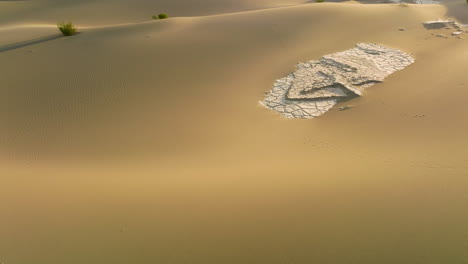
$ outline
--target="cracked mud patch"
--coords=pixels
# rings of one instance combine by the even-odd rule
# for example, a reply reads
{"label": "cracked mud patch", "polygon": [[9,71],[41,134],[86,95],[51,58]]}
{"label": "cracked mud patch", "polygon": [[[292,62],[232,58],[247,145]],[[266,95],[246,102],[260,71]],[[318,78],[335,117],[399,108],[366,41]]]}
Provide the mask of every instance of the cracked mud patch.
{"label": "cracked mud patch", "polygon": [[276,81],[271,91],[267,92],[265,100],[259,102],[264,106],[275,111],[288,118],[302,118],[307,119],[317,117],[327,112],[340,101],[357,96],[361,96],[366,89],[383,80],[389,75],[414,63],[414,59],[409,55],[399,50],[388,48],[374,44],[358,43],[355,48],[324,56],[319,60],[312,61],[297,64],[297,70],[285,77]]}

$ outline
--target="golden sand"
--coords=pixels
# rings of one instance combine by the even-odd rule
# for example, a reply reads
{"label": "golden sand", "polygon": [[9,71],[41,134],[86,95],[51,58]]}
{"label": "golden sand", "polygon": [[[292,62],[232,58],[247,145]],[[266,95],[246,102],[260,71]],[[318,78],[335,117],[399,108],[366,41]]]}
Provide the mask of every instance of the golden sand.
{"label": "golden sand", "polygon": [[[468,36],[440,38],[435,34],[451,35],[449,30],[428,31],[421,25],[425,21],[443,18],[448,10],[438,5],[369,5],[342,3],[301,4],[297,1],[233,1],[215,5],[213,1],[190,7],[170,1],[144,1],[131,7],[126,15],[122,0],[113,5],[82,0],[82,5],[70,6],[46,2],[0,1],[0,119],[0,260],[7,264],[131,263],[270,264],[301,263],[334,264],[447,264],[468,262],[468,230],[468,177],[468,109],[465,102],[468,95]],[[308,120],[288,120],[258,105],[275,80],[293,71],[295,63],[319,58],[323,55],[347,49],[361,42],[383,44],[412,54],[417,62],[366,91],[365,96],[343,103],[354,107],[347,111],[332,110],[319,118]],[[81,25],[82,33],[72,37],[54,38],[58,33],[54,26],[57,21],[69,19]],[[164,21],[149,21],[157,2],[177,16]],[[67,14],[62,10],[76,10]]]}

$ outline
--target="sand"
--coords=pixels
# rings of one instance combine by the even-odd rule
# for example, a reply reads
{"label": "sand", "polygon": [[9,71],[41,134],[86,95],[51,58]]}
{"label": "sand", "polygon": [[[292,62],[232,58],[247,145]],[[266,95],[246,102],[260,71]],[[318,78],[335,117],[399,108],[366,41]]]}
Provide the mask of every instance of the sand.
{"label": "sand", "polygon": [[[148,1],[125,8],[126,1],[120,0],[110,7],[109,2],[64,1],[58,6],[52,1],[0,1],[0,121],[0,260],[6,264],[93,263],[187,263],[256,264],[260,263],[383,264],[408,263],[421,264],[464,263],[468,261],[467,158],[468,109],[465,102],[468,95],[468,36],[440,38],[435,34],[451,35],[449,30],[427,31],[421,22],[442,18],[447,14],[446,8],[438,5],[364,5],[356,3],[299,4],[292,1],[243,1],[211,6],[209,2],[192,7],[170,1],[159,3],[177,17],[162,21],[148,21],[159,1]],[[292,72],[297,62],[318,59],[323,55],[345,50],[360,42],[381,44],[413,54],[417,62],[367,90],[364,96],[344,103],[353,107],[346,111],[333,110],[318,118],[310,120],[288,120],[258,105],[274,81]],[[56,38],[55,22],[69,19],[82,26],[82,33],[72,37]],[[75,10],[65,16],[60,9]]]}

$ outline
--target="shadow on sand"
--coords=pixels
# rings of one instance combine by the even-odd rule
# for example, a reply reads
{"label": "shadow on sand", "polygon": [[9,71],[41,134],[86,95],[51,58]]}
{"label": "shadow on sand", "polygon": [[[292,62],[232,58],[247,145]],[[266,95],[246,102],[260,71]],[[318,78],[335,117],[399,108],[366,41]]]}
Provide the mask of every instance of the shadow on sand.
{"label": "shadow on sand", "polygon": [[43,37],[16,43],[0,46],[0,53],[25,47],[45,42],[54,40],[63,37],[63,35],[59,34],[53,34],[55,35],[51,35]]}

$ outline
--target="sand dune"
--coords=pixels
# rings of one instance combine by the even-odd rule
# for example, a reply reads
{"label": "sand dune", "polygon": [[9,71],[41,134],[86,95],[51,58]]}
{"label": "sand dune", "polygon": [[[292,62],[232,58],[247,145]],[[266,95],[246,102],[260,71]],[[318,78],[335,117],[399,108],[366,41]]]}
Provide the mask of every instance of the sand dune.
{"label": "sand dune", "polygon": [[[16,67],[12,67],[11,63],[0,66],[7,77],[5,84],[9,101],[9,129],[15,137],[8,141],[14,151],[35,148],[63,154],[71,149],[77,152],[115,153],[113,148],[120,148],[127,156],[135,147],[135,156],[142,152],[156,153],[177,144],[187,150],[203,146],[235,143],[225,138],[231,135],[235,139],[240,135],[230,127],[222,124],[237,122],[247,126],[272,114],[259,109],[256,103],[270,87],[273,81],[293,69],[295,63],[348,48],[359,42],[382,43],[415,54],[435,51],[442,52],[448,42],[453,48],[466,45],[465,40],[451,39],[443,41],[434,37],[421,26],[421,21],[439,18],[444,10],[439,7],[416,7],[351,5],[341,9],[339,4],[327,4],[319,6],[296,7],[195,18],[176,18],[168,20],[94,29],[90,28],[77,37],[56,39],[34,46],[2,53],[3,61],[15,61]],[[420,79],[410,78],[407,85],[419,85]],[[379,20],[378,17],[391,13],[393,20]],[[356,27],[342,30],[348,23],[356,23]],[[103,148],[95,149],[96,142],[103,144]],[[408,32],[397,31],[402,27],[408,27]],[[289,17],[280,23],[277,17]],[[46,60],[49,64],[45,70],[42,66]],[[134,137],[135,131],[140,131],[142,135]],[[365,25],[368,20],[375,20],[371,25]],[[293,125],[284,128],[290,132]],[[24,79],[24,71],[30,74]],[[195,101],[193,97],[206,99]],[[163,137],[155,139],[155,133]],[[183,114],[188,110],[191,114]]]}
{"label": "sand dune", "polygon": [[12,21],[25,23],[41,21],[48,21],[53,23],[64,20],[72,20],[78,23],[96,24],[105,23],[140,22],[150,18],[154,14],[165,12],[173,16],[198,16],[237,12],[256,9],[270,8],[301,4],[305,2],[304,0],[205,0],[201,1],[185,0],[180,0],[176,1],[170,0],[135,0],[131,1],[127,0],[102,0],[98,1],[88,0],[71,1],[63,0],[39,0],[35,1],[0,1],[0,23],[11,23]]}
{"label": "sand dune", "polygon": [[[467,37],[439,38],[436,34],[450,35],[450,30],[427,31],[421,22],[445,17],[447,10],[440,5],[369,5],[338,3],[292,5],[294,1],[241,1],[191,6],[181,1],[149,1],[126,9],[122,0],[111,6],[106,2],[68,2],[57,6],[52,2],[0,2],[2,18],[0,29],[0,103],[1,107],[0,170],[2,190],[0,194],[0,261],[23,264],[38,263],[259,263],[390,264],[411,262],[416,264],[463,263],[467,260],[466,212],[468,163],[467,156],[468,111],[466,107],[468,47]],[[348,111],[331,111],[314,120],[287,120],[257,104],[276,80],[293,71],[296,63],[351,48],[360,42],[381,44],[413,54],[417,62],[368,90],[364,96],[344,103],[354,106]],[[58,34],[53,27],[58,15],[74,7],[69,17],[82,26],[82,33],[72,37],[43,39]],[[161,21],[147,21],[146,10],[155,10],[158,5],[171,14],[183,16]],[[96,9],[87,19],[79,10]],[[31,9],[17,20],[12,17]]]}

